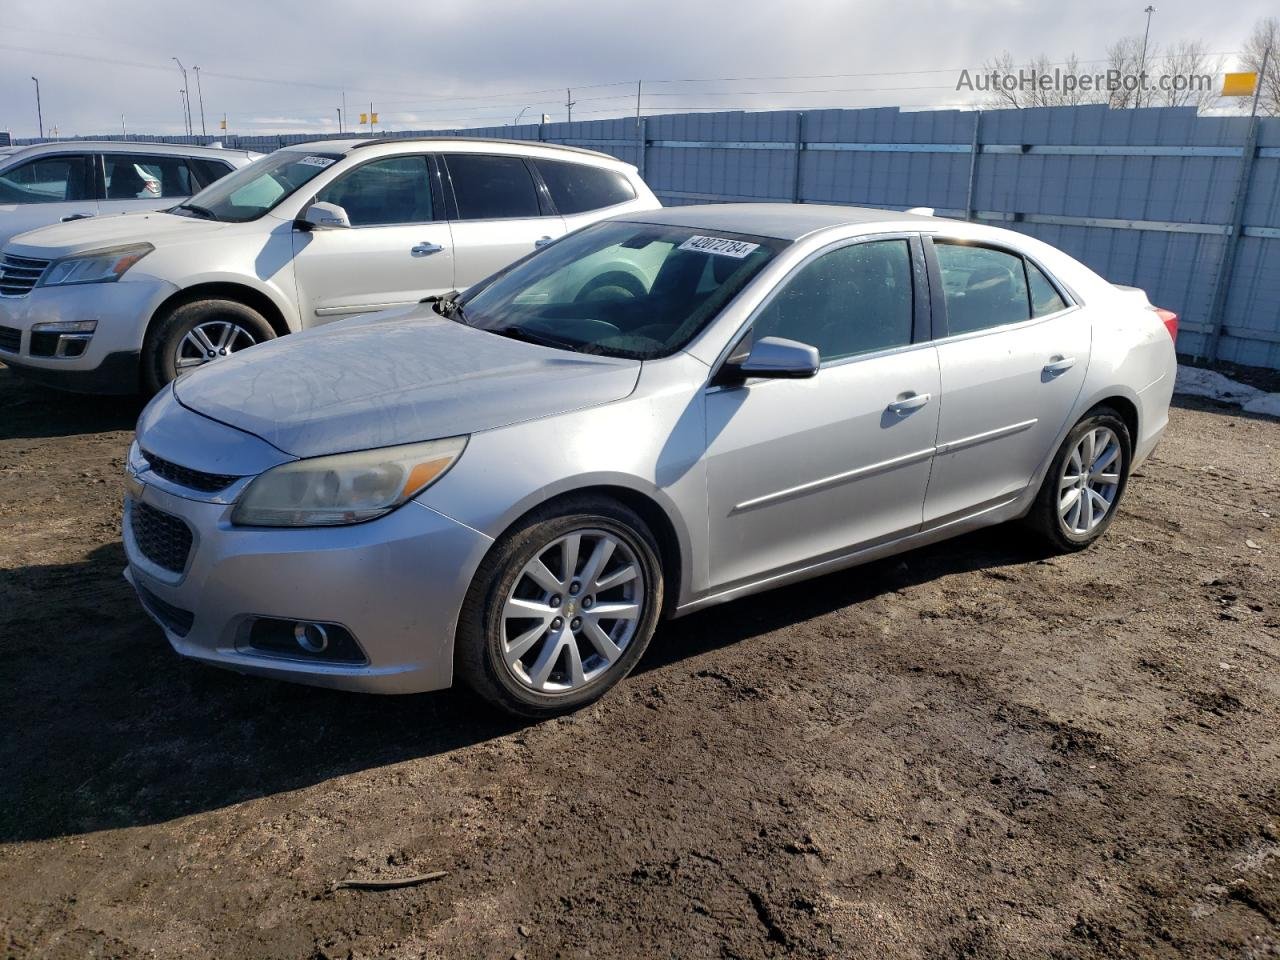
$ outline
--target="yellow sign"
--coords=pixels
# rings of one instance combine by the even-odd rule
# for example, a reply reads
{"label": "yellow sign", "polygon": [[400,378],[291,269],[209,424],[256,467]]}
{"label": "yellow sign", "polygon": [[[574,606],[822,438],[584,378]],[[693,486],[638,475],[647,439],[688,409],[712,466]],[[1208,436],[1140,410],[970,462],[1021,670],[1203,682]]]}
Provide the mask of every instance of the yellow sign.
{"label": "yellow sign", "polygon": [[376,112],[372,114],[371,123],[375,124],[379,122],[379,116]]}
{"label": "yellow sign", "polygon": [[227,122],[224,118],[220,123],[220,127],[223,131],[227,129]]}
{"label": "yellow sign", "polygon": [[364,124],[369,122],[368,115],[367,113],[361,113],[359,116],[359,120],[360,124]]}
{"label": "yellow sign", "polygon": [[1257,83],[1257,74],[1253,72],[1225,73],[1222,93],[1224,97],[1249,96],[1254,94]]}

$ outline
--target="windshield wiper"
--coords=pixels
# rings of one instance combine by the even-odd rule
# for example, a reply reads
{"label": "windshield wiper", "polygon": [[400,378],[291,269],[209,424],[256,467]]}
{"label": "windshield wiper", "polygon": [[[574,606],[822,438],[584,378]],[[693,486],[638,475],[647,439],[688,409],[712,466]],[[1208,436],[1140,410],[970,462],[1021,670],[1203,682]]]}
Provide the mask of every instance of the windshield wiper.
{"label": "windshield wiper", "polygon": [[517,325],[509,325],[495,328],[487,328],[489,332],[502,336],[538,345],[578,352],[583,345],[581,342],[566,340],[542,333],[533,331]]}
{"label": "windshield wiper", "polygon": [[432,309],[438,314],[446,318],[464,323],[466,322],[463,313],[463,308],[459,300],[461,293],[455,289],[444,294],[425,297],[419,302],[432,304]]}
{"label": "windshield wiper", "polygon": [[181,203],[176,206],[175,209],[189,210],[207,219],[216,221],[219,218],[212,211],[204,207],[188,203]]}

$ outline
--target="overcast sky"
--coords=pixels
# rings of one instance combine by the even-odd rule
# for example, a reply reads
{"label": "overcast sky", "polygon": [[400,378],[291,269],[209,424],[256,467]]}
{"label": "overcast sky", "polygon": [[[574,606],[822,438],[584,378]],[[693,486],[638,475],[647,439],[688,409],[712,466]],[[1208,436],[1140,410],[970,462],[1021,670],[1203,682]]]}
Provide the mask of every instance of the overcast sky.
{"label": "overcast sky", "polygon": [[[1084,61],[1102,59],[1111,40],[1143,32],[1145,0],[978,0],[731,0],[646,0],[642,3],[601,0],[376,0],[209,0],[203,3],[121,0],[0,0],[0,128],[22,137],[37,133],[33,75],[39,77],[45,128],[66,135],[120,132],[122,113],[129,133],[181,133],[181,74],[171,58],[177,56],[189,71],[195,130],[201,131],[194,65],[200,65],[206,124],[211,136],[225,111],[231,133],[335,132],[344,88],[351,119],[372,102],[384,129],[404,129],[510,123],[524,107],[524,118],[565,119],[565,86],[574,88],[574,119],[592,119],[635,112],[636,81],[643,78],[642,106],[646,114],[695,108],[764,109],[773,107],[958,105],[973,98],[955,91],[959,68],[975,69],[1007,49],[1019,60],[1045,53],[1057,61],[1074,52]],[[1151,28],[1152,44],[1201,38],[1213,52],[1237,52],[1257,18],[1275,13],[1274,0],[1239,0],[1230,4],[1185,0],[1158,0]]]}

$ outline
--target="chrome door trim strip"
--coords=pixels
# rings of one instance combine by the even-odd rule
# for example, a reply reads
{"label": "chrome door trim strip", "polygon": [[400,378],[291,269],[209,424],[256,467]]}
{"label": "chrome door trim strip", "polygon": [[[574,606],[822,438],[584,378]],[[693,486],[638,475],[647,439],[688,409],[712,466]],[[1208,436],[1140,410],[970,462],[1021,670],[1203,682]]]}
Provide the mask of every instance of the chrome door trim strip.
{"label": "chrome door trim strip", "polygon": [[1038,417],[1028,420],[1016,423],[952,441],[942,443],[935,449],[938,455],[953,452],[1030,429],[1038,422]]}
{"label": "chrome door trim strip", "polygon": [[759,507],[783,501],[914,463],[932,457],[937,449],[930,447],[890,459],[875,463],[744,501],[738,504],[729,512],[729,516]]}

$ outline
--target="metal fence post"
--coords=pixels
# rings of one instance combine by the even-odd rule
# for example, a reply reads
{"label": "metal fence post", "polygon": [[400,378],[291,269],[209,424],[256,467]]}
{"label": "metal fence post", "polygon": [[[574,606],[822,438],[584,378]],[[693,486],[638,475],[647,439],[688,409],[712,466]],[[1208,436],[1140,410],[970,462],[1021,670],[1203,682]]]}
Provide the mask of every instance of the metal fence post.
{"label": "metal fence post", "polygon": [[805,144],[804,129],[805,114],[797,111],[796,120],[796,128],[792,203],[802,203],[803,194],[802,189],[802,161]]}
{"label": "metal fence post", "polygon": [[637,122],[638,136],[638,162],[637,164],[638,172],[642,180],[645,178],[647,147],[648,146],[647,135],[647,120],[642,118]]}
{"label": "metal fence post", "polygon": [[1212,296],[1208,322],[1209,328],[1204,345],[1198,356],[1204,359],[1216,360],[1236,254],[1243,227],[1243,220],[1257,147],[1257,142],[1260,120],[1252,116],[1242,152],[1239,178],[1232,202],[1229,232],[1224,237],[1223,248]]}
{"label": "metal fence post", "polygon": [[975,113],[972,136],[970,161],[965,208],[965,221],[972,221],[974,217],[974,200],[977,158],[980,150],[980,140],[979,140],[982,111],[978,109]]}

